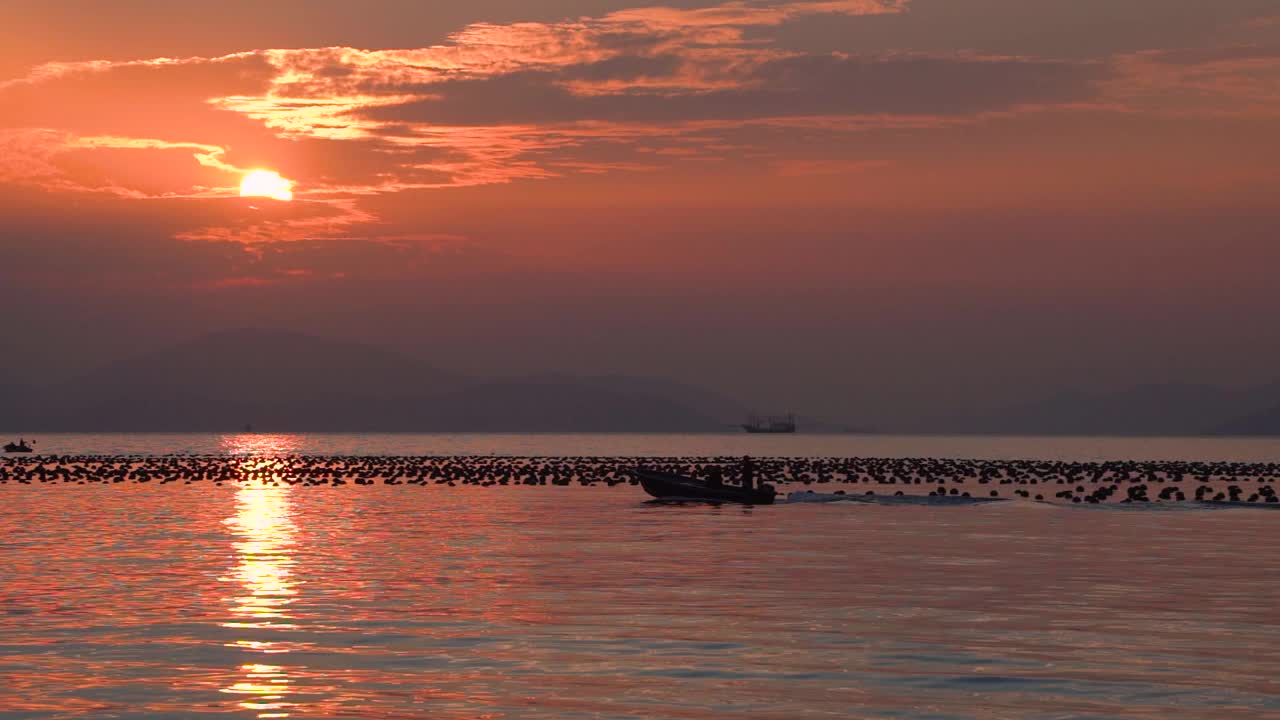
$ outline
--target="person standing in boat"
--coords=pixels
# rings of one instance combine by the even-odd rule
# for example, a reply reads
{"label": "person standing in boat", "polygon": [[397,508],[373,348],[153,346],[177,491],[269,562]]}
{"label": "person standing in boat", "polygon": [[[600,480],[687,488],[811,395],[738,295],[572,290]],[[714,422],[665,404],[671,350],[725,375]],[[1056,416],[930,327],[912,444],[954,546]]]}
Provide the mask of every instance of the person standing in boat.
{"label": "person standing in boat", "polygon": [[753,462],[749,456],[744,456],[741,463],[741,482],[743,489],[748,491],[753,489],[753,479],[755,467]]}

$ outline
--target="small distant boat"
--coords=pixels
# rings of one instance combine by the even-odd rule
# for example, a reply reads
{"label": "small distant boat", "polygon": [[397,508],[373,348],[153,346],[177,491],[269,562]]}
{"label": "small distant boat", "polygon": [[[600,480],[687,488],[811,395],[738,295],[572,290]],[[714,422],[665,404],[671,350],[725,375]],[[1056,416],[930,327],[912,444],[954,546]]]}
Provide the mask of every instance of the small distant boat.
{"label": "small distant boat", "polygon": [[33,452],[32,446],[25,441],[20,439],[17,443],[11,442],[4,445],[4,451],[7,453],[29,453]]}
{"label": "small distant boat", "polygon": [[710,501],[717,502],[732,502],[748,504],[773,504],[777,492],[771,485],[763,484],[750,490],[730,485],[712,486],[705,481],[673,473],[637,468],[631,472],[640,482],[644,490],[653,497],[661,499]]}
{"label": "small distant boat", "polygon": [[797,425],[794,413],[783,416],[771,416],[763,419],[753,415],[749,417],[747,422],[740,425],[747,433],[787,434],[796,432]]}

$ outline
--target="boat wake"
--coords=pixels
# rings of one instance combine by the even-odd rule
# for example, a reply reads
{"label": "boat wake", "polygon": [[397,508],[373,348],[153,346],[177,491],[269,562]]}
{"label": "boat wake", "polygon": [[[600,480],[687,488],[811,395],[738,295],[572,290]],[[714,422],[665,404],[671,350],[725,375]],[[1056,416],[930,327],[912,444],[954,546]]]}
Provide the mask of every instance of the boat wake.
{"label": "boat wake", "polygon": [[985,505],[1010,501],[1006,498],[985,498],[945,495],[859,495],[840,493],[819,493],[811,491],[791,492],[781,503],[788,504],[811,503],[835,503],[926,506],[954,506]]}
{"label": "boat wake", "polygon": [[829,504],[834,503],[867,505],[948,507],[980,505],[1002,505],[1035,508],[1057,508],[1086,511],[1092,510],[1137,512],[1152,511],[1196,511],[1261,509],[1266,510],[1280,510],[1280,505],[1239,502],[1213,502],[1209,501],[1165,502],[1068,503],[997,498],[931,495],[860,495],[840,493],[820,493],[812,491],[790,492],[776,504]]}

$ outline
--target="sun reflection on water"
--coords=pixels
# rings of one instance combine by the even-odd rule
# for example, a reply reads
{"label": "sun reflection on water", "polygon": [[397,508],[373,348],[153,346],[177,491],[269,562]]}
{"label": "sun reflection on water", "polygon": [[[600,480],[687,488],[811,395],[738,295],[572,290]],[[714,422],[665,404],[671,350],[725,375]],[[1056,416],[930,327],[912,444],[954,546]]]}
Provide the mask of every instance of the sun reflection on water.
{"label": "sun reflection on water", "polygon": [[[235,564],[224,580],[238,585],[236,595],[227,599],[232,616],[222,627],[238,629],[253,637],[242,637],[227,645],[252,653],[278,657],[289,652],[289,645],[276,639],[263,639],[263,633],[271,634],[296,627],[290,607],[297,598],[300,582],[295,575],[296,563],[294,556],[297,533],[289,485],[275,480],[269,473],[270,460],[266,456],[285,454],[293,449],[292,437],[244,435],[224,438],[223,443],[229,454],[238,457],[239,482],[236,491],[236,512],[224,522],[234,535]],[[226,693],[243,697],[238,706],[256,712],[259,718],[286,718],[294,705],[285,700],[291,693],[289,669],[283,665],[253,662],[240,665],[239,671],[243,679],[222,690]]]}
{"label": "sun reflection on water", "polygon": [[237,512],[225,522],[239,538],[233,543],[238,561],[230,577],[241,585],[244,592],[233,599],[235,604],[231,612],[240,619],[223,625],[229,627],[288,628],[289,608],[297,594],[297,582],[293,577],[295,562],[292,556],[296,531],[293,520],[289,487],[263,484],[259,481],[252,481],[237,488]]}

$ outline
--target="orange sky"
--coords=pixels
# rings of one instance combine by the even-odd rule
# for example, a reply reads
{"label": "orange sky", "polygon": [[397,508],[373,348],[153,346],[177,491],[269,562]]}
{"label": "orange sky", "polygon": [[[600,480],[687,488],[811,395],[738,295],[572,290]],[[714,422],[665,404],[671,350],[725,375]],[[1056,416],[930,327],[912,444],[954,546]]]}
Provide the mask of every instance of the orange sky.
{"label": "orange sky", "polygon": [[[699,381],[751,349],[761,328],[788,337],[787,348],[724,380],[726,390],[774,399],[820,395],[850,367],[885,377],[927,351],[941,323],[1002,351],[976,352],[936,380],[982,393],[1011,374],[997,362],[1032,337],[1057,338],[1048,356],[1022,355],[1016,370],[1032,385],[1050,376],[1118,382],[1149,376],[1154,364],[1169,378],[1261,379],[1280,357],[1280,338],[1243,331],[1277,309],[1267,268],[1275,266],[1280,177],[1280,9],[1270,0],[826,0],[682,1],[663,7],[611,0],[478,0],[465,4],[331,0],[262,2],[13,1],[0,14],[0,248],[0,299],[21,308],[50,348],[19,350],[16,369],[44,364],[86,326],[129,341],[160,342],[133,319],[158,307],[188,308],[165,323],[189,333],[252,321],[393,344],[447,307],[432,354],[442,362],[513,372],[572,364],[581,371],[651,370]],[[510,304],[575,321],[519,367],[486,338],[523,333],[531,320]],[[642,366],[627,340],[599,340],[599,330],[624,317],[638,343],[690,341],[697,356],[687,365]],[[1249,360],[1223,362],[1150,319],[1172,307],[1216,342],[1253,347]],[[238,197],[243,174],[260,167],[292,181],[293,202]],[[1089,349],[1122,348],[1114,362],[1061,360],[1071,332],[1087,336]],[[675,297],[691,327],[645,311],[645,291]],[[759,388],[754,378],[781,373],[813,375],[815,386]],[[892,391],[856,386],[835,403],[881,391],[886,404],[914,385],[900,373]],[[872,360],[851,336],[909,351]],[[82,309],[126,297],[137,303],[92,315]],[[791,351],[796,345],[821,349],[807,369]],[[1011,316],[1000,333],[981,307]],[[790,318],[770,318],[777,304],[794,309]],[[722,328],[716,342],[696,338]]]}

